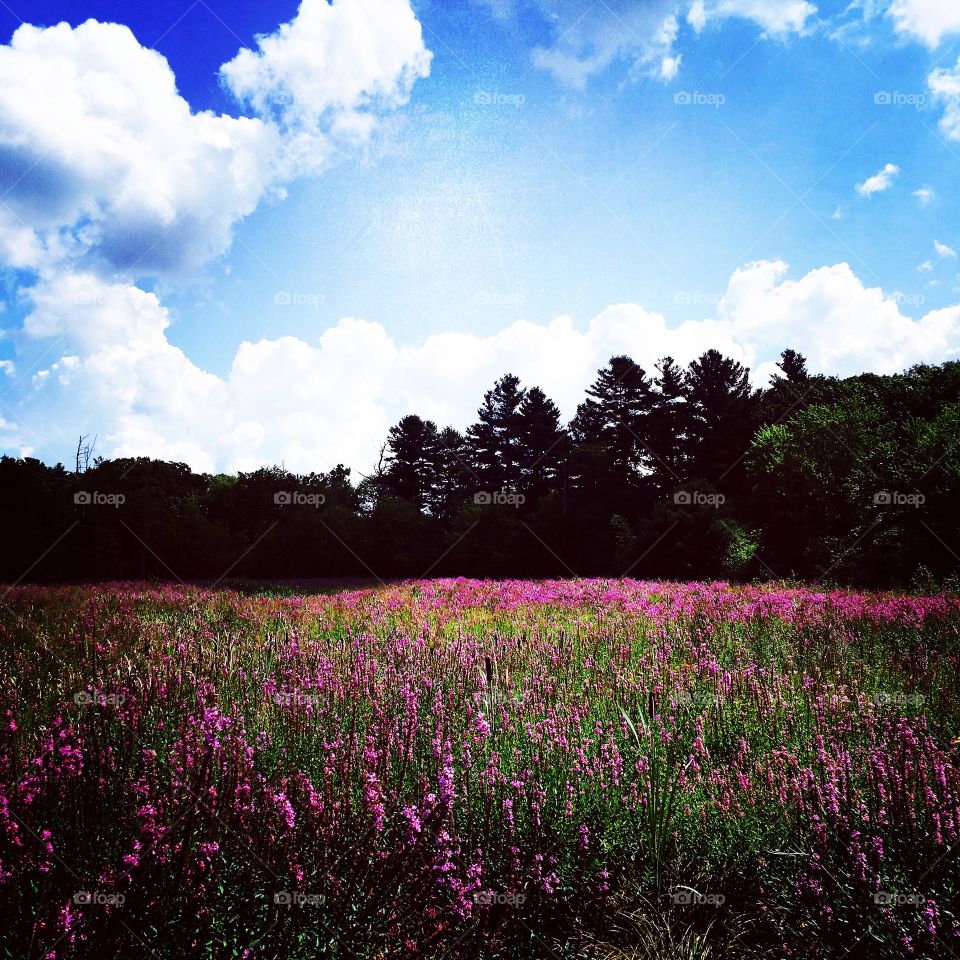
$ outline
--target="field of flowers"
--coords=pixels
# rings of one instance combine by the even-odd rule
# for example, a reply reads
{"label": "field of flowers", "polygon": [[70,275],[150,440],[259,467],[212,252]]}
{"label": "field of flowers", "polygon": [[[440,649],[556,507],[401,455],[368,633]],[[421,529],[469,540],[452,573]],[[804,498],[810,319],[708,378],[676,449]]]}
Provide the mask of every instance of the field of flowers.
{"label": "field of flowers", "polygon": [[257,595],[145,584],[13,589],[0,606],[0,956],[14,958],[457,958],[932,958],[960,956],[960,600],[769,587],[624,581],[502,582],[445,579],[321,596]]}

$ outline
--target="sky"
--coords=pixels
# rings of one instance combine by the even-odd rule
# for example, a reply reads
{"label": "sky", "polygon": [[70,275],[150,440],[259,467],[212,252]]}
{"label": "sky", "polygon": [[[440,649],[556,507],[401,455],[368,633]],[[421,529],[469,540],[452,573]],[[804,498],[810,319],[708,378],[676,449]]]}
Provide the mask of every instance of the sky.
{"label": "sky", "polygon": [[464,429],[493,380],[509,371],[544,389],[570,418],[597,370],[613,354],[627,353],[650,372],[665,354],[685,363],[712,346],[750,367],[755,384],[766,383],[783,348],[803,351],[812,370],[832,374],[887,373],[960,355],[960,5],[951,0],[519,0],[281,0],[156,0],[0,0],[0,453],[70,463],[80,434],[92,436],[103,457],[151,455],[214,473],[278,464],[302,473],[346,464],[361,474],[370,469],[391,424],[410,412]]}

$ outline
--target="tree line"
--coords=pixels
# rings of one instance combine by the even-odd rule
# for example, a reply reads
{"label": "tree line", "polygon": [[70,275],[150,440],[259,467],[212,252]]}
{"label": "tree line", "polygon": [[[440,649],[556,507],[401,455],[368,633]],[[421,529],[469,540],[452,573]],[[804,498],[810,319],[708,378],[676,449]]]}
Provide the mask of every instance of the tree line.
{"label": "tree line", "polygon": [[811,373],[802,354],[785,349],[767,387],[752,389],[747,368],[711,349],[683,368],[667,356],[649,373],[627,356],[614,356],[599,372],[569,424],[543,390],[506,373],[485,393],[475,421],[464,433],[410,413],[390,429],[374,473],[355,479],[347,467],[302,475],[275,466],[234,475],[194,473],[187,465],[140,458],[76,458],[76,470],[10,457],[0,458],[0,508],[7,537],[0,568],[3,582],[141,578],[214,580],[346,577],[380,579],[435,576],[629,576],[647,578],[788,579],[924,589],[955,583],[960,571],[960,458],[956,445],[960,412],[960,362],[916,366],[897,376],[866,374],[843,379]]}

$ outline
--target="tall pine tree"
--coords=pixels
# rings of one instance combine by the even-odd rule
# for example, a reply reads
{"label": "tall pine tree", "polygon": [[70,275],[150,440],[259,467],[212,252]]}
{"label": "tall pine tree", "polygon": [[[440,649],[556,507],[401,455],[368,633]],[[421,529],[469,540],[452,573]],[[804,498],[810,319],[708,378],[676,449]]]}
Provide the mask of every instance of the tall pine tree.
{"label": "tall pine tree", "polygon": [[475,479],[484,491],[491,492],[517,488],[520,483],[520,409],[525,393],[516,375],[508,374],[499,379],[485,394],[483,403],[478,412],[478,421],[468,429],[467,436]]}

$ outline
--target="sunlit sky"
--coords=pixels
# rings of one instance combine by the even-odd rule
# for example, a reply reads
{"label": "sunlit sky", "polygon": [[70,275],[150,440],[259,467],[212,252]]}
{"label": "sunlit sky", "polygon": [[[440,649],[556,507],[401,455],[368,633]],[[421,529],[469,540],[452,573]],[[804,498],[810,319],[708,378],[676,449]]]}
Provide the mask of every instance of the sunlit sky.
{"label": "sunlit sky", "polygon": [[390,423],[411,411],[463,428],[496,375],[511,371],[546,390],[569,417],[596,370],[612,353],[630,353],[649,370],[666,353],[684,362],[713,345],[749,365],[759,385],[784,346],[803,350],[813,369],[842,375],[954,358],[960,349],[960,6],[938,0],[815,4],[804,0],[466,0],[457,4],[400,0],[73,2],[0,3],[0,245],[3,274],[0,351],[0,452],[69,462],[78,434],[96,434],[98,454],[159,456],[206,470],[249,469],[276,462],[298,470],[369,467]]}

